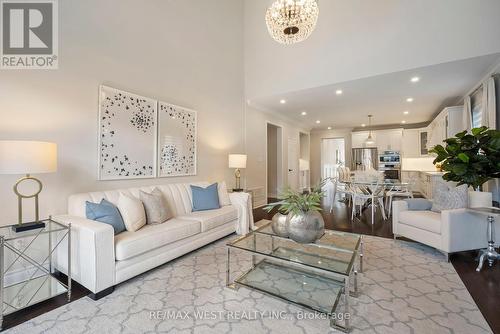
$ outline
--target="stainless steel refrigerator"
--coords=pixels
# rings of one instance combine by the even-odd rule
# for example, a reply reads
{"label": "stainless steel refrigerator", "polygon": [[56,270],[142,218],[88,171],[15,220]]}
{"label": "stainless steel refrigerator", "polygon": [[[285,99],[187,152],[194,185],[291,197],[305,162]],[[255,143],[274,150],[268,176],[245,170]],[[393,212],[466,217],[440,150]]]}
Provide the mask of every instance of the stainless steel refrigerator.
{"label": "stainless steel refrigerator", "polygon": [[377,148],[352,148],[352,157],[351,170],[366,170],[371,168],[377,170],[378,170],[378,155]]}

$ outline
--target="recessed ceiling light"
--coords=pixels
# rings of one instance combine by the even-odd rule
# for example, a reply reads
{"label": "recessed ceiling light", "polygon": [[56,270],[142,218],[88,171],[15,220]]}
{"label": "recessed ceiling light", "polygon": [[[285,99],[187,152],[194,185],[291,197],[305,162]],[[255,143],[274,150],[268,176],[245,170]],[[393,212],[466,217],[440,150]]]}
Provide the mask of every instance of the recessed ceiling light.
{"label": "recessed ceiling light", "polygon": [[406,121],[404,120],[400,122],[403,124],[406,124]]}
{"label": "recessed ceiling light", "polygon": [[404,115],[408,115],[409,113],[409,111],[404,111],[403,113]]}
{"label": "recessed ceiling light", "polygon": [[411,103],[412,102],[415,100],[411,97],[410,97],[406,99],[406,101]]}
{"label": "recessed ceiling light", "polygon": [[343,92],[341,89],[337,89],[339,90],[336,90],[336,95],[340,95],[344,93]]}
{"label": "recessed ceiling light", "polygon": [[420,78],[418,77],[412,77],[411,79],[411,83],[412,82],[414,83],[419,82]]}
{"label": "recessed ceiling light", "polygon": [[280,102],[281,104],[285,104],[286,102],[286,100],[285,99],[281,99]]}
{"label": "recessed ceiling light", "polygon": [[316,124],[320,124],[322,122],[320,120],[316,120]]}
{"label": "recessed ceiling light", "polygon": [[362,127],[366,127],[366,124],[361,124]]}
{"label": "recessed ceiling light", "polygon": [[303,116],[307,115],[307,113],[308,112],[304,111],[302,112],[301,113],[302,117]]}
{"label": "recessed ceiling light", "polygon": [[330,126],[328,126],[327,129],[330,130],[333,128]]}

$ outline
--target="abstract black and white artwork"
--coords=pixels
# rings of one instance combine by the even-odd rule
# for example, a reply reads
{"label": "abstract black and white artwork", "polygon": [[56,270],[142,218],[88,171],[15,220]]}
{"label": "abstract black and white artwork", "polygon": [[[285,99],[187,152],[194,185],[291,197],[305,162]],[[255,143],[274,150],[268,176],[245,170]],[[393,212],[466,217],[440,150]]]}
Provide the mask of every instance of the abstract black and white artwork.
{"label": "abstract black and white artwork", "polygon": [[99,99],[99,180],[108,180],[142,178],[151,178],[156,176],[156,153],[157,131],[157,101],[149,98],[105,86],[100,86]]}
{"label": "abstract black and white artwork", "polygon": [[159,102],[158,107],[159,116],[158,133],[158,171],[159,177],[182,176],[196,175],[197,169],[196,158],[197,160],[197,115],[196,111],[163,102]]}

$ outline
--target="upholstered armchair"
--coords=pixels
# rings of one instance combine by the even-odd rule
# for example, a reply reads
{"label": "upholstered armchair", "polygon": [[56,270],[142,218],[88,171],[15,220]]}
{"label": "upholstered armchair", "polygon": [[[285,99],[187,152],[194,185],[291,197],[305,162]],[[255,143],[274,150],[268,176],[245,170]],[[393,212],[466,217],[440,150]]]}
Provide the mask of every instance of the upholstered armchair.
{"label": "upholstered armchair", "polygon": [[[431,201],[424,199],[407,199],[393,202],[393,228],[394,238],[403,237],[410,239],[435,248],[443,253],[448,258],[449,254],[462,251],[473,250],[483,248],[487,246],[487,226],[486,221],[483,216],[476,214],[465,208],[461,209],[445,210],[438,212],[431,211],[432,205]],[[500,240],[500,224],[497,223],[496,234],[496,240]]]}

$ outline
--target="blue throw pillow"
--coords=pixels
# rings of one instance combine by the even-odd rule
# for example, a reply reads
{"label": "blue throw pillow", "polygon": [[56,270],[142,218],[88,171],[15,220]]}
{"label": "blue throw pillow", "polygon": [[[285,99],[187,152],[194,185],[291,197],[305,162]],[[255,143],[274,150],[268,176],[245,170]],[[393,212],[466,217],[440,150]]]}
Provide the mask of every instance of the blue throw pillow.
{"label": "blue throw pillow", "polygon": [[112,226],[114,230],[115,235],[122,232],[126,230],[122,217],[118,209],[115,205],[104,199],[102,199],[100,203],[94,203],[86,201],[86,218],[108,224]]}
{"label": "blue throw pillow", "polygon": [[219,209],[220,207],[218,192],[218,185],[219,184],[215,183],[205,188],[191,185],[192,196],[193,200],[193,211],[202,211],[206,210]]}

